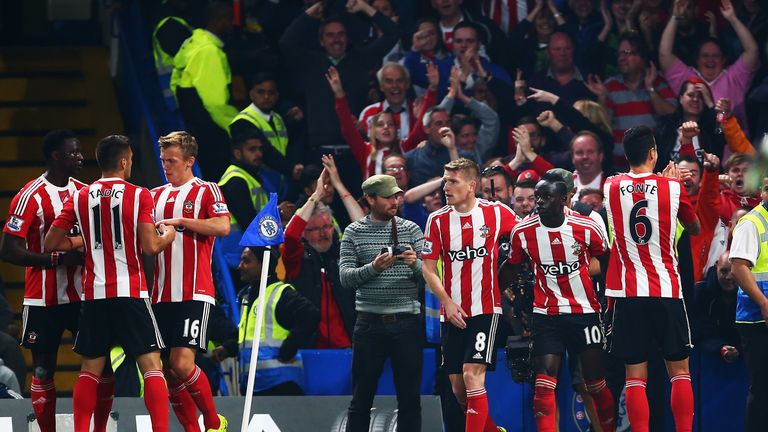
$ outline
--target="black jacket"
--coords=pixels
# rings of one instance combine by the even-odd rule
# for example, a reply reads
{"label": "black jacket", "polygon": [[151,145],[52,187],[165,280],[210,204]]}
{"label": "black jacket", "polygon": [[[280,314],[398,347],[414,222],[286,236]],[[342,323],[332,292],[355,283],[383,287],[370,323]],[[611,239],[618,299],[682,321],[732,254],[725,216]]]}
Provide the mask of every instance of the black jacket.
{"label": "black jacket", "polygon": [[345,289],[342,285],[339,276],[339,262],[340,244],[335,238],[333,244],[327,252],[318,254],[304,239],[304,254],[301,269],[299,275],[289,282],[305,297],[314,304],[317,308],[321,308],[322,289],[321,272],[325,272],[327,279],[331,282],[334,299],[339,308],[347,334],[351,339],[356,319],[355,302],[355,296],[354,291]]}
{"label": "black jacket", "polygon": [[[295,289],[284,289],[275,309],[275,318],[280,325],[290,332],[289,336],[284,340],[279,350],[279,360],[288,361],[294,357],[299,348],[312,348],[311,342],[320,318],[320,312],[313,304]],[[258,286],[249,285],[241,290],[238,296],[239,303],[246,306],[249,313],[252,307],[256,307],[259,293]],[[268,285],[278,281],[271,276]]]}
{"label": "black jacket", "polygon": [[[671,153],[676,143],[678,135],[677,129],[683,124],[681,107],[679,107],[674,113],[660,118],[657,125],[656,135],[656,139],[658,151],[658,160],[656,166],[656,171],[662,171],[671,159]],[[700,146],[708,153],[712,153],[722,159],[723,153],[726,143],[724,134],[715,134],[716,124],[715,113],[714,109],[704,107],[697,121],[700,130],[699,139]]]}
{"label": "black jacket", "polygon": [[[309,140],[310,146],[315,149],[320,146],[339,145],[345,143],[341,137],[338,119],[334,109],[335,99],[325,77],[327,71],[333,64],[324,51],[312,49],[315,45],[307,42],[317,40],[317,21],[302,12],[285,31],[279,43],[282,53],[286,57],[291,70],[299,75],[295,77],[298,87],[303,88]],[[367,102],[369,82],[369,71],[377,68],[383,58],[395,44],[399,37],[399,31],[396,25],[387,17],[378,12],[370,19],[384,33],[381,37],[364,46],[351,48],[335,66],[339,73],[353,113],[361,112]],[[349,39],[350,47],[353,41]]]}

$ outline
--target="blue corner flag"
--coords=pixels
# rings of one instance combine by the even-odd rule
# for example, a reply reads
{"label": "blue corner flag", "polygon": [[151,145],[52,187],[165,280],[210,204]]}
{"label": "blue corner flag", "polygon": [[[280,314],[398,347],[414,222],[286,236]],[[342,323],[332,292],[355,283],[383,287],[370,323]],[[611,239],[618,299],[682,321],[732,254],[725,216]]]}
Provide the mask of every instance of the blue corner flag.
{"label": "blue corner flag", "polygon": [[270,199],[250,224],[241,238],[239,245],[246,247],[271,246],[282,244],[284,241],[284,233],[277,205],[277,193],[270,193]]}

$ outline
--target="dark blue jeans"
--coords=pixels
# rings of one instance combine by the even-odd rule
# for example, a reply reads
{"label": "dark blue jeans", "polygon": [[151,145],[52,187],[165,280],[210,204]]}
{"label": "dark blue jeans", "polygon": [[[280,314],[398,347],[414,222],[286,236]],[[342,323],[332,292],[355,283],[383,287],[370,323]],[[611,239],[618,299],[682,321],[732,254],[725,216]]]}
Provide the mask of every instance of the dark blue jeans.
{"label": "dark blue jeans", "polygon": [[347,432],[365,432],[369,431],[370,412],[384,364],[388,357],[391,361],[398,404],[398,432],[416,432],[421,431],[420,387],[422,374],[424,331],[423,322],[420,315],[412,315],[398,314],[395,321],[357,317],[353,335],[352,384],[353,395],[348,414]]}

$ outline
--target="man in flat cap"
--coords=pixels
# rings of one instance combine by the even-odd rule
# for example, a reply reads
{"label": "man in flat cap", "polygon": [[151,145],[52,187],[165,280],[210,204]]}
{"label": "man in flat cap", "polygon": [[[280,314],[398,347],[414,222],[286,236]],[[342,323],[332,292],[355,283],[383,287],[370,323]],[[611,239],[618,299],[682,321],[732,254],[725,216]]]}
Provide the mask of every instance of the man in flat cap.
{"label": "man in flat cap", "polygon": [[347,289],[355,289],[357,320],[353,334],[352,386],[353,395],[349,410],[347,432],[369,431],[370,413],[377,387],[386,357],[391,360],[398,403],[398,431],[421,431],[420,387],[423,357],[424,327],[420,311],[419,288],[422,283],[422,262],[416,252],[423,249],[423,233],[415,223],[395,216],[404,192],[398,187],[394,177],[387,175],[373,175],[363,182],[362,190],[371,214],[347,226],[342,240],[339,267],[341,283]]}

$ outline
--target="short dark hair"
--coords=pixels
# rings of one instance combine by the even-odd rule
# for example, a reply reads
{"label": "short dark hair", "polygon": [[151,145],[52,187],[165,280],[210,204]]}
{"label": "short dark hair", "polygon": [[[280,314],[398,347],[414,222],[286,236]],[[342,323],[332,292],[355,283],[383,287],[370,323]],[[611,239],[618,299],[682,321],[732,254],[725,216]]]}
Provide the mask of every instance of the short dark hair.
{"label": "short dark hair", "polygon": [[619,44],[624,41],[628,42],[630,44],[640,57],[647,61],[651,60],[650,52],[645,41],[643,37],[638,34],[629,32],[623,32],[620,36],[618,43]]}
{"label": "short dark hair", "polygon": [[586,196],[596,194],[594,195],[599,195],[601,200],[605,199],[604,198],[604,192],[597,188],[584,188],[579,191],[578,198],[580,200],[584,197]]}
{"label": "short dark hair", "polygon": [[520,181],[515,184],[515,189],[518,188],[522,188],[535,189],[536,183],[534,180],[530,179],[526,179]]}
{"label": "short dark hair", "polygon": [[318,39],[321,39],[325,30],[325,28],[329,25],[334,23],[338,23],[342,25],[345,29],[346,31],[346,26],[344,22],[341,18],[335,17],[331,17],[323,20],[322,21],[318,29]]}
{"label": "short dark hair", "polygon": [[625,156],[631,166],[639,166],[643,164],[647,161],[649,153],[656,145],[655,139],[652,130],[646,125],[631,128],[626,131],[623,138],[623,143]]}
{"label": "short dark hair", "polygon": [[248,246],[247,248],[254,257],[261,263],[263,262],[263,256],[265,251],[269,249],[271,253],[270,261],[268,265],[268,274],[273,275],[275,274],[279,259],[281,255],[280,252],[279,247],[253,246]]}
{"label": "short dark hair", "polygon": [[224,18],[233,10],[233,6],[231,2],[227,1],[220,0],[211,2],[206,6],[205,13],[205,19],[206,25]]}
{"label": "short dark hair", "polygon": [[680,156],[678,162],[684,162],[693,163],[697,164],[699,171],[700,174],[702,174],[703,166],[702,161],[697,158],[696,156],[688,154],[685,154]]}
{"label": "short dark hair", "polygon": [[257,129],[253,129],[246,132],[241,133],[234,137],[231,144],[231,149],[242,149],[246,142],[252,139],[259,140],[263,145],[267,145],[269,142],[261,130]]}
{"label": "short dark hair", "polygon": [[59,150],[66,140],[76,138],[76,136],[72,130],[66,129],[55,129],[47,133],[43,139],[43,154],[46,161],[50,160],[53,152]]}
{"label": "short dark hair", "polygon": [[526,124],[533,124],[540,128],[540,126],[538,122],[535,117],[531,116],[524,116],[519,119],[515,125],[516,126],[520,126]]}
{"label": "short dark hair", "polygon": [[322,172],[322,168],[317,165],[312,164],[304,167],[300,176],[299,182],[299,186],[303,189],[308,187],[315,181],[319,178]]}
{"label": "short dark hair", "polygon": [[131,149],[130,139],[123,135],[110,135],[103,138],[97,143],[96,150],[96,159],[101,171],[105,172],[117,170],[120,159],[125,158]]}
{"label": "short dark hair", "polygon": [[514,186],[513,181],[511,177],[507,171],[500,165],[492,165],[494,166],[489,166],[483,169],[481,173],[481,178],[487,178],[492,177],[497,175],[501,175],[504,179],[507,187]]}
{"label": "short dark hair", "polygon": [[541,175],[539,182],[544,181],[549,182],[554,184],[556,191],[564,197],[568,196],[568,188],[565,182],[561,176],[557,174],[547,172]]}
{"label": "short dark hair", "polygon": [[255,86],[263,83],[269,81],[273,81],[277,84],[278,80],[274,74],[269,72],[260,72],[250,76],[248,84],[248,88],[251,89]]}
{"label": "short dark hair", "polygon": [[453,35],[460,29],[464,28],[468,28],[473,29],[475,33],[477,38],[477,42],[480,44],[486,44],[486,37],[485,33],[481,27],[473,22],[467,20],[463,20],[456,25],[453,30]]}
{"label": "short dark hair", "polygon": [[451,128],[455,135],[458,135],[463,127],[469,125],[475,126],[477,130],[477,124],[475,120],[469,116],[462,114],[454,114],[451,119]]}

